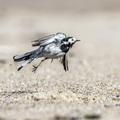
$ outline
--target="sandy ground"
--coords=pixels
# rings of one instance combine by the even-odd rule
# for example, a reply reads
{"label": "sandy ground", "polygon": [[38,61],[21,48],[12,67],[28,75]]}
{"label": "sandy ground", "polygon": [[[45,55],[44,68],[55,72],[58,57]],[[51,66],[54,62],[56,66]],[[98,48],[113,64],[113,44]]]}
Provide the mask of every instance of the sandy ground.
{"label": "sandy ground", "polygon": [[[36,3],[37,8],[33,9],[22,7],[17,8],[12,6],[14,4],[10,3],[12,7],[7,6],[7,8],[4,6],[0,14],[0,120],[85,120],[93,119],[100,120],[120,120],[120,21],[120,11],[115,9],[112,11],[106,10],[102,11],[99,9],[96,11],[90,10],[84,11],[85,7],[84,6],[82,12],[80,11],[79,6],[73,11],[70,9],[72,4],[69,5],[69,9],[65,10],[67,8],[63,4],[63,8],[60,12],[60,6],[55,12],[55,8],[51,7],[45,11],[45,8],[50,5],[43,4],[44,8],[39,9]],[[35,61],[28,65],[18,72],[17,67],[20,63],[14,63],[12,59],[14,55],[23,53],[37,48],[31,48],[31,41],[43,36],[58,32],[65,32],[69,36],[73,36],[82,41],[77,44],[72,48],[68,54],[69,64],[69,71],[64,73],[63,67],[58,60],[54,60],[52,64],[51,64],[50,60],[46,61],[41,65],[36,73],[32,73],[32,65],[37,65],[41,59]],[[109,8],[113,4],[110,2]],[[1,1],[4,5],[5,5],[5,2]],[[83,5],[85,6],[85,2]]]}

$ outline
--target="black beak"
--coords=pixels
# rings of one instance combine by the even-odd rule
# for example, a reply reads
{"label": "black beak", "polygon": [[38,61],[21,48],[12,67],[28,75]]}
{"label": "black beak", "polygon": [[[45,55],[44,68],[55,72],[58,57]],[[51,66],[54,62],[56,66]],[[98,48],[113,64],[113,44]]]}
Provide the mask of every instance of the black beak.
{"label": "black beak", "polygon": [[80,41],[82,40],[76,40],[75,43]]}
{"label": "black beak", "polygon": [[76,42],[82,41],[80,40],[76,40]]}

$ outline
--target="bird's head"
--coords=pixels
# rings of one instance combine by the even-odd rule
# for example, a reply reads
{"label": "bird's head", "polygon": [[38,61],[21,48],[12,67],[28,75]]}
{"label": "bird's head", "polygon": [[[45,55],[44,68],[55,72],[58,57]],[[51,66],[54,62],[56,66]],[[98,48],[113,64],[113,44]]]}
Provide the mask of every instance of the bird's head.
{"label": "bird's head", "polygon": [[69,44],[73,45],[75,43],[79,41],[81,41],[74,38],[75,37],[70,37],[68,40]]}
{"label": "bird's head", "polygon": [[63,40],[67,45],[68,43],[70,47],[74,46],[72,45],[79,41],[81,40],[78,40],[73,37],[67,37]]}
{"label": "bird's head", "polygon": [[76,40],[75,38],[71,37],[67,37],[63,39],[62,42],[61,47],[62,51],[67,53],[68,52],[71,47],[72,49],[72,46],[77,42],[81,40]]}

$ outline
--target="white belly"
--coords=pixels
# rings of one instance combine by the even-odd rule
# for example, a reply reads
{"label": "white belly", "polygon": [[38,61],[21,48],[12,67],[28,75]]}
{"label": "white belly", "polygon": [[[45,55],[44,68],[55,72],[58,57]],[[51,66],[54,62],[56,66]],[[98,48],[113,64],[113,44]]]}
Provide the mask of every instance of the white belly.
{"label": "white belly", "polygon": [[55,45],[48,46],[50,45],[46,46],[43,52],[42,52],[44,57],[55,59],[62,57],[65,53],[63,53],[59,47],[55,47],[57,46]]}

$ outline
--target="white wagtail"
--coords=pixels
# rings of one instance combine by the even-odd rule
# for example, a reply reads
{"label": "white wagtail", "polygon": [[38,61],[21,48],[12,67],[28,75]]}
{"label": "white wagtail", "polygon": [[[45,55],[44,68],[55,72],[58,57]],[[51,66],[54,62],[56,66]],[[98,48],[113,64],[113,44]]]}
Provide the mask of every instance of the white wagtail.
{"label": "white wagtail", "polygon": [[18,71],[24,66],[29,63],[30,63],[34,60],[41,57],[44,57],[44,59],[42,60],[41,61],[38,65],[39,66],[34,66],[33,64],[33,71],[31,71],[35,73],[37,69],[43,61],[47,60],[47,59],[51,59],[51,60],[60,58],[61,60],[61,64],[62,62],[65,71],[69,70],[68,67],[68,62],[66,56],[66,55],[69,50],[73,45],[75,43],[81,40],[77,40],[73,37],[66,37],[66,34],[62,33],[57,33],[55,34],[54,34],[40,38],[40,39],[32,41],[33,42],[32,46],[35,47],[35,46],[39,46],[39,48],[33,51],[29,52],[19,55],[14,56],[13,58],[15,62],[18,62],[23,61],[18,67]]}

